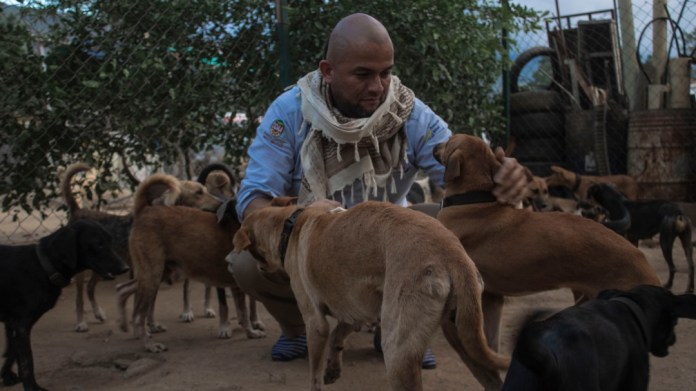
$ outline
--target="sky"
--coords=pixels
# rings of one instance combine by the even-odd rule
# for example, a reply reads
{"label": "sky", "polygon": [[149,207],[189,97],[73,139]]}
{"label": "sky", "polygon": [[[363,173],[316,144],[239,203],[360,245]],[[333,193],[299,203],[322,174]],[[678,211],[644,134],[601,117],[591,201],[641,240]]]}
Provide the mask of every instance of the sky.
{"label": "sky", "polygon": [[[590,12],[599,10],[612,9],[614,6],[614,0],[559,0],[560,15],[567,15],[579,13]],[[531,7],[535,9],[548,11],[554,15],[556,14],[555,0],[510,0],[510,2]]]}

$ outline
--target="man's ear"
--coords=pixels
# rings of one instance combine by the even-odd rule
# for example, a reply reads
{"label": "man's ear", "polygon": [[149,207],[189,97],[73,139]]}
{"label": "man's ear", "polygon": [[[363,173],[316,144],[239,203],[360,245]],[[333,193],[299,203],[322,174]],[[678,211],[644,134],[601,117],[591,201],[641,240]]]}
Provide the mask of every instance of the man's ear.
{"label": "man's ear", "polygon": [[319,69],[323,79],[328,85],[332,82],[334,68],[332,63],[328,60],[324,60],[319,61]]}
{"label": "man's ear", "polygon": [[247,233],[245,229],[241,228],[235,233],[233,239],[234,253],[239,253],[248,249],[251,247],[252,242]]}

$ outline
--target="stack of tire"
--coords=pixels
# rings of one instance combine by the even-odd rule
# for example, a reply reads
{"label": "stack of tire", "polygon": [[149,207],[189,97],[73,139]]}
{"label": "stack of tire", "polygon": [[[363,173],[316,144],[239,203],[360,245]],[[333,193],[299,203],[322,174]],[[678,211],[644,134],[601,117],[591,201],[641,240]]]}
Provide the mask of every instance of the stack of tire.
{"label": "stack of tire", "polygon": [[555,62],[555,52],[549,47],[534,47],[520,54],[516,59],[510,69],[510,135],[515,147],[512,155],[521,163],[530,169],[534,175],[543,176],[550,175],[550,165],[564,165],[565,159],[565,132],[564,128],[565,110],[560,94],[553,89],[553,83],[546,89],[520,91],[518,80],[523,68],[536,57],[547,56]]}

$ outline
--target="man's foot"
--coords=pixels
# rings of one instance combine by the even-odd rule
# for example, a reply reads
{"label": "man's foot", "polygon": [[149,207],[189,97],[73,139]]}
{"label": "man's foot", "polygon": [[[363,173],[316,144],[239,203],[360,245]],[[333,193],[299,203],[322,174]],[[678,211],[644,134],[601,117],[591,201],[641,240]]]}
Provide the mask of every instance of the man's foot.
{"label": "man's foot", "polygon": [[[437,364],[434,354],[432,352],[431,348],[427,348],[426,352],[422,361],[422,369],[435,369]],[[373,341],[374,347],[377,352],[382,353],[381,342],[381,330],[378,326],[375,330]]]}
{"label": "man's foot", "polygon": [[290,361],[299,358],[305,357],[307,353],[307,347],[306,336],[302,335],[295,338],[288,338],[283,335],[281,335],[277,342],[272,346],[271,356],[273,361]]}

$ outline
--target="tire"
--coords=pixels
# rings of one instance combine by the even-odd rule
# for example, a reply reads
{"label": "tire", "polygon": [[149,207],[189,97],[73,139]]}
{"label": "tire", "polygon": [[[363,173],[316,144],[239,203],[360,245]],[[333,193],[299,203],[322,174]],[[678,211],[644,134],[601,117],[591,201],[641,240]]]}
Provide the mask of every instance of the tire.
{"label": "tire", "polygon": [[511,116],[510,121],[510,134],[518,140],[533,139],[540,137],[564,137],[565,132],[564,125],[564,114],[555,112],[538,112],[536,113],[530,113]]}
{"label": "tire", "polygon": [[551,112],[564,113],[564,108],[560,94],[555,91],[546,90],[544,91],[540,90],[538,91],[528,91],[512,93],[510,96],[510,111],[511,115],[542,112]]}
{"label": "tire", "polygon": [[533,47],[520,54],[513,63],[510,69],[510,92],[519,92],[519,77],[523,69],[530,61],[539,56],[547,56],[551,59],[554,78],[555,79],[559,69],[558,63],[555,52],[552,48],[544,46],[536,46],[538,47]]}
{"label": "tire", "polygon": [[563,137],[540,137],[533,139],[516,140],[517,142],[513,155],[518,161],[522,162],[522,164],[532,162],[565,161],[565,145]]}

